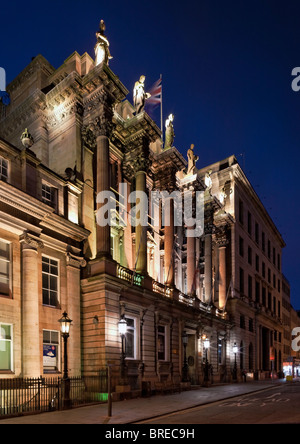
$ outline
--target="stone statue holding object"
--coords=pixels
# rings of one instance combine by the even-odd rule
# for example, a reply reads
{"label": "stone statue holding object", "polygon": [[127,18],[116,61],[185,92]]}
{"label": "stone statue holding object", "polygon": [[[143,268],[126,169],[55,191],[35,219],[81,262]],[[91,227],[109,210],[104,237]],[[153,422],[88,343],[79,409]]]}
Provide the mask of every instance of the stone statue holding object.
{"label": "stone statue holding object", "polygon": [[188,158],[188,162],[187,175],[191,175],[194,174],[194,170],[196,166],[196,162],[199,160],[199,156],[196,156],[194,153],[194,144],[191,144],[191,145],[187,153]]}
{"label": "stone statue holding object", "polygon": [[151,94],[145,92],[144,81],[145,83],[145,77],[143,74],[135,84],[133,92],[133,103],[135,108],[137,112],[138,113],[142,112],[144,108],[146,100],[151,97]]}
{"label": "stone statue holding object", "polygon": [[96,34],[97,40],[97,42],[95,46],[95,66],[97,66],[104,62],[104,63],[108,65],[109,64],[109,60],[113,58],[110,53],[109,47],[109,43],[104,33],[106,28],[105,24],[103,20],[101,20],[99,30]]}
{"label": "stone statue holding object", "polygon": [[171,148],[173,146],[175,134],[174,136],[174,126],[173,128],[174,115],[172,114],[171,113],[165,123],[165,149]]}

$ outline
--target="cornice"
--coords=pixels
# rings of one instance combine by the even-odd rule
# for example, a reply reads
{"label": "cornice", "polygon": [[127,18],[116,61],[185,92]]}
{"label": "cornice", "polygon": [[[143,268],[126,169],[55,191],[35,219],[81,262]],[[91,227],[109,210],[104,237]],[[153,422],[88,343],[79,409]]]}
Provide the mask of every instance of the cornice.
{"label": "cornice", "polygon": [[61,216],[54,213],[54,209],[40,201],[15,188],[9,184],[0,181],[0,202],[3,202],[13,208],[14,208],[39,220],[39,226],[44,227],[80,242],[84,240],[89,236],[90,232],[87,230],[65,219]]}
{"label": "cornice", "polygon": [[105,87],[106,91],[113,97],[114,101],[122,102],[125,98],[129,92],[125,86],[121,82],[118,77],[112,71],[107,65],[103,64],[98,66],[93,69],[83,78],[82,83],[83,88],[86,94],[90,94],[94,92],[101,84]]}

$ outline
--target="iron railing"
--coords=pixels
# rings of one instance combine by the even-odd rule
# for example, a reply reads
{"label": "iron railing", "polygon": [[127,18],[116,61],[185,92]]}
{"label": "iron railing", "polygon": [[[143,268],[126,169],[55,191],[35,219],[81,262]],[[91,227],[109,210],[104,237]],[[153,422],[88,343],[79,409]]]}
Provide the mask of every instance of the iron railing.
{"label": "iron railing", "polygon": [[[69,400],[69,406],[77,406],[92,403],[102,403],[108,401],[108,371],[105,369],[99,372],[97,376],[93,376],[71,377],[67,382],[61,378],[51,378],[22,378],[0,379],[0,418],[10,416],[51,411],[56,410],[62,410],[66,404],[65,394],[68,393]],[[65,390],[68,383],[68,391]]]}

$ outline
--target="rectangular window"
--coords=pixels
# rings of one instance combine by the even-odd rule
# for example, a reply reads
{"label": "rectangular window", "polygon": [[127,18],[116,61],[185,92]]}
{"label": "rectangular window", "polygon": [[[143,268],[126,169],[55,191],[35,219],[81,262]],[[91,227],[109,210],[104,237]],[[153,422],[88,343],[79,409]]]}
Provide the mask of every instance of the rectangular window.
{"label": "rectangular window", "polygon": [[262,305],[266,307],[266,288],[264,287],[262,287]]}
{"label": "rectangular window", "polygon": [[42,284],[43,300],[43,304],[46,305],[55,307],[58,306],[59,298],[59,261],[43,256],[42,259]]}
{"label": "rectangular window", "polygon": [[42,199],[43,203],[44,203],[56,209],[57,209],[57,196],[58,190],[55,188],[45,183],[42,183]]}
{"label": "rectangular window", "polygon": [[240,267],[239,273],[240,289],[240,293],[244,293],[244,270],[241,268]]}
{"label": "rectangular window", "polygon": [[43,366],[44,372],[53,372],[59,370],[59,332],[57,331],[43,330]]}
{"label": "rectangular window", "polygon": [[252,234],[252,216],[250,212],[248,210],[248,232],[251,237]]}
{"label": "rectangular window", "polygon": [[244,255],[244,241],[242,237],[239,237],[239,253],[242,258]]}
{"label": "rectangular window", "polygon": [[132,359],[136,359],[136,319],[132,318],[128,318],[126,317],[127,326],[127,330],[125,344],[125,352],[126,358]]}
{"label": "rectangular window", "polygon": [[255,223],[255,241],[258,245],[259,243],[259,227],[258,223]]}
{"label": "rectangular window", "polygon": [[0,157],[0,180],[7,182],[8,178],[8,161]]}
{"label": "rectangular window", "polygon": [[166,326],[158,326],[158,360],[165,361],[166,359]]}
{"label": "rectangular window", "polygon": [[0,371],[12,371],[13,369],[13,364],[12,360],[13,352],[12,325],[6,324],[1,324],[0,322]]}
{"label": "rectangular window", "polygon": [[259,257],[260,256],[256,255],[255,267],[257,272],[259,272]]}
{"label": "rectangular window", "polygon": [[255,297],[256,303],[260,303],[260,283],[257,281],[256,280],[255,287]]}
{"label": "rectangular window", "polygon": [[10,288],[11,268],[11,244],[3,240],[0,240],[0,295],[5,296],[10,296]]}
{"label": "rectangular window", "polygon": [[242,225],[244,222],[244,208],[243,201],[239,200],[239,221]]}
{"label": "rectangular window", "polygon": [[248,279],[248,297],[251,301],[252,299],[252,292],[253,291],[252,287],[253,289],[252,284],[252,278],[249,274]]}
{"label": "rectangular window", "polygon": [[248,262],[251,266],[252,264],[252,249],[249,245],[248,250]]}
{"label": "rectangular window", "polygon": [[265,251],[265,234],[266,233],[262,232],[262,249],[264,253]]}

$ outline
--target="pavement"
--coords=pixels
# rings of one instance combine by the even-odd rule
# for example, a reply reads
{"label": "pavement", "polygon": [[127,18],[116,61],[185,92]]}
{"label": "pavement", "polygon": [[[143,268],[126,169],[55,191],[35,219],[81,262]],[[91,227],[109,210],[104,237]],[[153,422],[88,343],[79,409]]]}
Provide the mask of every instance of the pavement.
{"label": "pavement", "polygon": [[108,408],[107,404],[100,404],[80,407],[68,410],[43,413],[4,419],[0,419],[0,424],[104,424],[108,425],[113,424],[131,424],[164,415],[226,399],[271,389],[279,385],[288,384],[283,380],[275,381],[260,381],[241,383],[218,385],[207,387],[201,387],[180,393],[161,395],[157,395],[147,398],[139,398],[120,401],[112,403],[112,416],[108,417]]}

